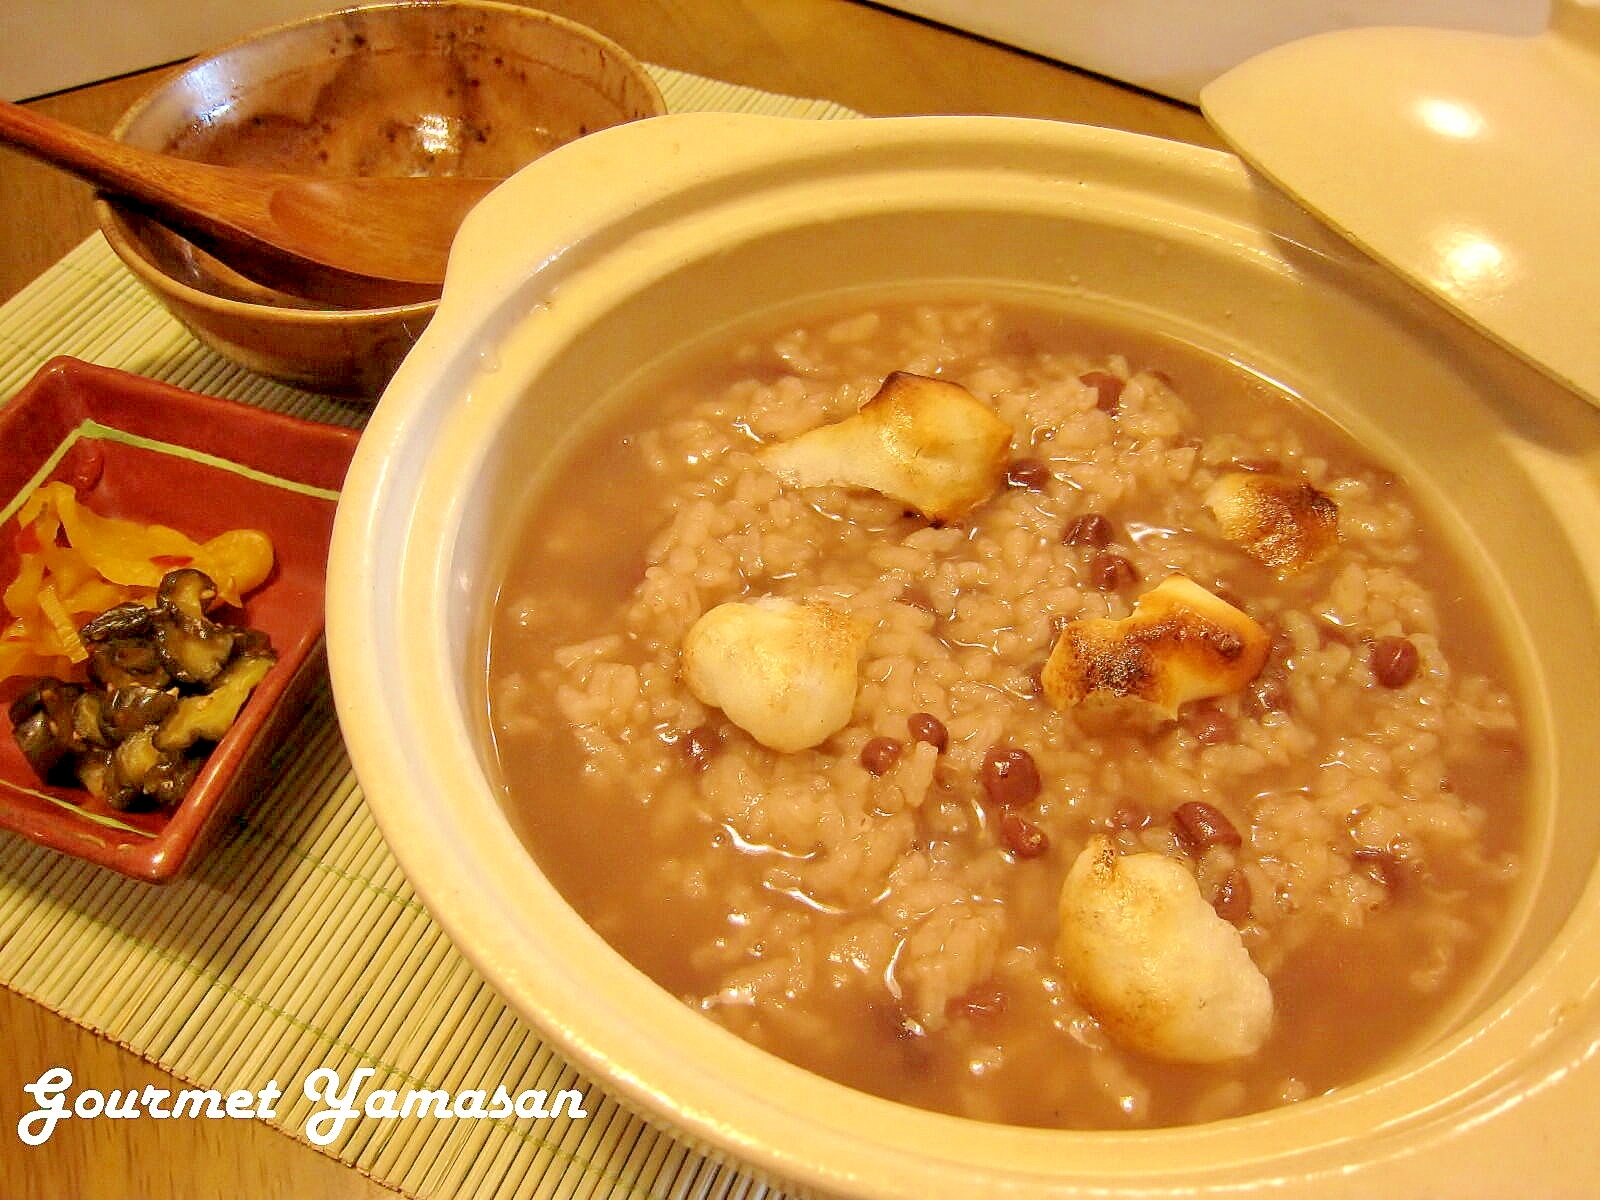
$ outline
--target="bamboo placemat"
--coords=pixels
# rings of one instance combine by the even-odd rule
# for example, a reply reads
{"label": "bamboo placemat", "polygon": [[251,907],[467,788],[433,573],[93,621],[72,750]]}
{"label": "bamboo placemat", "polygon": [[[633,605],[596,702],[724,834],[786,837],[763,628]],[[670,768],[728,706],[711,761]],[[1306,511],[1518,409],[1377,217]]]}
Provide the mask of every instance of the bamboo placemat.
{"label": "bamboo placemat", "polygon": [[[307,1122],[327,1106],[305,1099],[302,1082],[318,1068],[332,1069],[347,1086],[359,1067],[375,1072],[365,1090],[507,1091],[580,1091],[587,1117],[353,1119],[323,1150],[379,1180],[416,1197],[487,1200],[563,1197],[778,1198],[750,1176],[708,1160],[629,1113],[540,1042],[454,949],[418,902],[376,829],[345,754],[324,682],[290,741],[290,759],[271,788],[248,804],[228,836],[186,879],[160,889],[0,834],[0,982],[126,1047],[197,1088],[257,1091],[275,1082],[283,1091],[271,1123],[308,1144]],[[275,384],[229,363],[197,342],[148,295],[96,234],[0,309],[0,395],[9,399],[48,358],[64,354],[303,417],[357,427],[369,410]],[[657,68],[669,108],[834,118],[858,115],[830,102],[790,98]]]}

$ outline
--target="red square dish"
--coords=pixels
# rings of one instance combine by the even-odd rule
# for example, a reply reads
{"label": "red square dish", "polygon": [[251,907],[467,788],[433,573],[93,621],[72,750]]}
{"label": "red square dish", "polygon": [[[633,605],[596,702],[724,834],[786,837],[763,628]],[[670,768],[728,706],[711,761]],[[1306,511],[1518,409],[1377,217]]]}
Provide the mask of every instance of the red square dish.
{"label": "red square dish", "polygon": [[[274,751],[299,715],[325,659],[323,643],[325,570],[337,495],[359,437],[353,431],[294,418],[65,357],[48,363],[0,412],[0,587],[15,577],[18,565],[13,513],[23,497],[45,481],[64,480],[74,485],[81,502],[102,515],[168,525],[200,541],[232,528],[260,528],[272,540],[276,562],[266,582],[246,597],[240,621],[268,634],[279,659],[206,761],[181,803],[167,811],[121,813],[83,790],[42,785],[7,730],[0,740],[0,828],[148,882],[169,882],[192,864],[223,828],[235,806],[263,782]],[[8,703],[25,684],[16,679],[0,683],[0,699]]]}

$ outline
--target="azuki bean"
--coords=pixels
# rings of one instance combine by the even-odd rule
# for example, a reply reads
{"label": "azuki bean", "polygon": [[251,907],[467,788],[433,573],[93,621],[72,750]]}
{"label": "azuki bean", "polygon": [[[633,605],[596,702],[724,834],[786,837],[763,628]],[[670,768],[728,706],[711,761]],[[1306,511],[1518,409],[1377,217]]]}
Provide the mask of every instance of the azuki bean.
{"label": "azuki bean", "polygon": [[1033,822],[1013,811],[1008,810],[1001,814],[999,825],[1001,844],[1019,859],[1036,858],[1047,852],[1049,848],[1049,837]]}
{"label": "azuki bean", "polygon": [[1225,920],[1236,925],[1247,919],[1250,914],[1252,898],[1248,875],[1241,868],[1235,867],[1228,872],[1219,885],[1212,899],[1213,909]]}
{"label": "azuki bean", "polygon": [[1034,663],[1025,671],[1026,689],[1025,695],[1036,696],[1044,695],[1043,675],[1047,664],[1046,659]]}
{"label": "azuki bean", "polygon": [[1210,589],[1217,598],[1223,601],[1231,607],[1250,615],[1250,605],[1244,598],[1232,590],[1221,586]]}
{"label": "azuki bean", "polygon": [[860,760],[863,767],[874,776],[881,776],[892,769],[901,756],[903,747],[901,742],[893,738],[878,736],[867,741],[860,754]]}
{"label": "azuki bean", "polygon": [[1261,674],[1251,684],[1247,692],[1248,706],[1258,716],[1270,712],[1288,711],[1292,700],[1289,685],[1283,675],[1275,671]]}
{"label": "azuki bean", "polygon": [[1359,847],[1351,853],[1352,864],[1363,871],[1376,883],[1385,888],[1392,894],[1398,893],[1405,883],[1407,872],[1407,862],[1390,850],[1367,847]]}
{"label": "azuki bean", "polygon": [[941,720],[929,713],[919,712],[911,715],[908,719],[908,729],[913,740],[931,745],[939,753],[943,753],[948,745],[948,730]]}
{"label": "azuki bean", "polygon": [[1043,788],[1036,762],[1027,750],[1008,746],[995,746],[987,752],[981,768],[981,780],[989,800],[1002,808],[1018,807],[1029,803],[1036,798]]}
{"label": "azuki bean", "polygon": [[1115,807],[1108,820],[1109,826],[1114,830],[1137,831],[1147,827],[1153,822],[1150,813],[1141,806],[1130,802],[1125,802]]}
{"label": "azuki bean", "polygon": [[946,1011],[953,1016],[965,1016],[973,1018],[993,1017],[1005,1012],[1008,1001],[1007,993],[996,984],[977,985],[960,996],[950,999]]}
{"label": "azuki bean", "polygon": [[1066,531],[1064,538],[1065,544],[1090,546],[1098,549],[1107,546],[1114,538],[1114,530],[1109,520],[1101,513],[1091,512],[1078,516]]}
{"label": "azuki bean", "polygon": [[1032,490],[1042,490],[1050,483],[1052,476],[1049,466],[1042,460],[1037,458],[1020,458],[1010,462],[1005,474],[1005,481],[1009,486],[1026,488]]}
{"label": "azuki bean", "polygon": [[1109,415],[1116,415],[1120,410],[1120,398],[1125,385],[1121,378],[1108,372],[1098,371],[1091,371],[1079,376],[1080,382],[1094,388],[1097,393],[1097,408]]}
{"label": "azuki bean", "polygon": [[1242,844],[1242,836],[1225,814],[1212,805],[1202,801],[1189,801],[1178,806],[1171,815],[1180,837],[1194,849],[1204,849],[1219,845],[1235,847]]}
{"label": "azuki bean", "polygon": [[1373,644],[1369,658],[1370,669],[1376,682],[1383,687],[1394,689],[1405,686],[1415,678],[1420,667],[1420,655],[1415,645],[1407,638],[1390,636],[1377,639]]}
{"label": "azuki bean", "polygon": [[720,732],[714,725],[702,724],[689,731],[683,742],[684,749],[690,760],[692,766],[697,770],[704,770],[710,759],[720,747],[722,741]]}
{"label": "azuki bean", "polygon": [[1255,458],[1235,459],[1232,465],[1234,470],[1242,472],[1268,474],[1278,474],[1284,469],[1281,460],[1275,458],[1261,457]]}
{"label": "azuki bean", "polygon": [[1119,555],[1100,552],[1095,555],[1089,566],[1090,579],[1094,587],[1101,591],[1107,592],[1116,591],[1137,581],[1139,573],[1129,560]]}
{"label": "azuki bean", "polygon": [[1190,708],[1183,715],[1181,725],[1204,745],[1213,746],[1233,741],[1235,730],[1234,722],[1230,716],[1215,706],[1203,705]]}
{"label": "azuki bean", "polygon": [[1353,645],[1358,639],[1358,635],[1355,631],[1348,627],[1326,619],[1320,619],[1315,623],[1323,645],[1335,644],[1347,646]]}

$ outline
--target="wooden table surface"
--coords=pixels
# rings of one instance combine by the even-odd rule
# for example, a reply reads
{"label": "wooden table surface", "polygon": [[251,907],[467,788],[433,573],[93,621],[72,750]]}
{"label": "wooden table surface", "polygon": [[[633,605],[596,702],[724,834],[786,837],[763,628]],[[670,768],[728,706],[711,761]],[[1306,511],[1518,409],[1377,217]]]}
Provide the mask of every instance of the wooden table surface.
{"label": "wooden table surface", "polygon": [[[645,61],[768,90],[834,100],[869,115],[932,113],[1009,114],[1077,121],[1215,146],[1220,142],[1195,110],[1034,57],[872,6],[845,0],[548,0],[539,6],[601,30]],[[43,1147],[28,1147],[16,1137],[16,1120],[33,1105],[21,1088],[53,1065],[70,1068],[79,1086],[100,1089],[185,1086],[141,1059],[0,987],[0,1194],[10,1200],[356,1200],[374,1200],[395,1194],[317,1151],[256,1121],[63,1122]],[[89,188],[6,149],[0,152],[0,300],[8,299],[93,230]],[[32,101],[31,107],[87,128],[105,131],[160,73],[147,72]]]}

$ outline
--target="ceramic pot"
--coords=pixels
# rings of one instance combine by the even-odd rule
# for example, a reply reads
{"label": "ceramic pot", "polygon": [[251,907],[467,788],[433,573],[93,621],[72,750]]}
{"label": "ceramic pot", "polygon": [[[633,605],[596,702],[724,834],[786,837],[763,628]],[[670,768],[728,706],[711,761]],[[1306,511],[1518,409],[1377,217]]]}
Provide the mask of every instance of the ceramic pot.
{"label": "ceramic pot", "polygon": [[[1600,728],[1593,673],[1600,649],[1599,415],[1350,248],[1224,154],[1109,131],[1018,119],[928,118],[820,123],[694,114],[609,130],[546,157],[493,194],[464,227],[437,317],[379,402],[345,485],[330,564],[330,657],[341,724],[370,805],[417,891],[459,946],[520,1014],[620,1099],[699,1144],[806,1194],[880,1198],[1238,1196],[1572,1196],[1591,1186],[1599,1160],[1586,1131],[1600,1093],[1600,972],[1600,825],[1592,817]],[[746,1044],[683,1005],[623,960],[570,909],[525,852],[501,808],[485,698],[487,616],[523,509],[573,433],[638,370],[689,338],[799,297],[858,296],[922,281],[1034,288],[1165,330],[1230,357],[1304,396],[1404,474],[1483,575],[1524,685],[1535,778],[1526,885],[1502,943],[1466,995],[1400,1063],[1324,1098],[1209,1125],[1132,1134],[1007,1128],[904,1107],[821,1079]]]}

